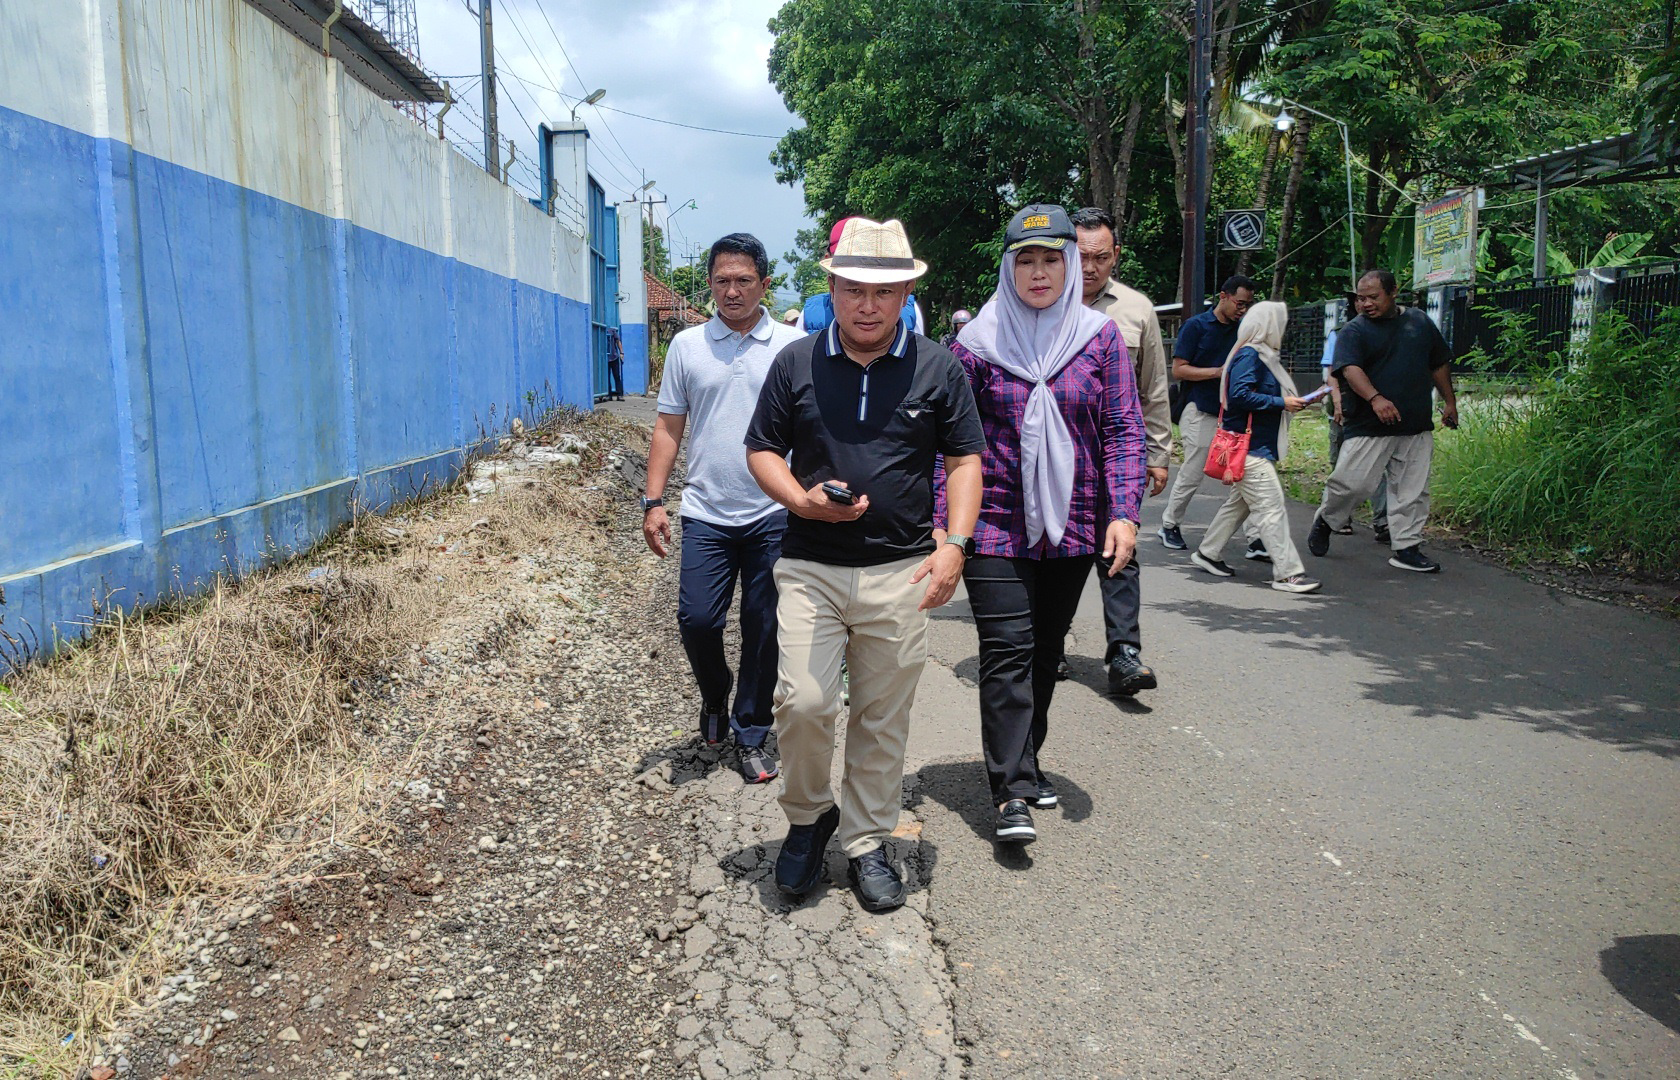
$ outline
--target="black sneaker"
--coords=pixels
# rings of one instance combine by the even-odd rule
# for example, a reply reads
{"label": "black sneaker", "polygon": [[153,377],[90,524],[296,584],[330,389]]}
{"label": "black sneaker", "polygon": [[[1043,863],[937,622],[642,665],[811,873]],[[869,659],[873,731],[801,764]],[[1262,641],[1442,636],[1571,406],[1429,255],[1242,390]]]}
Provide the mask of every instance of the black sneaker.
{"label": "black sneaker", "polygon": [[824,868],[824,857],[826,845],[839,825],[840,813],[837,806],[826,810],[815,823],[791,826],[781,848],[775,867],[775,879],[778,889],[791,895],[801,896],[815,887],[821,879]]}
{"label": "black sneaker", "polygon": [[699,723],[699,728],[702,740],[709,746],[714,746],[724,742],[728,735],[730,727],[727,703],[714,706],[702,705]]}
{"label": "black sneaker", "polygon": [[1269,563],[1273,560],[1261,540],[1257,538],[1249,542],[1244,553],[1244,559]]}
{"label": "black sneaker", "polygon": [[1441,565],[1423,554],[1420,545],[1414,546],[1394,552],[1388,560],[1389,564],[1397,568],[1422,573],[1436,573],[1440,571]]}
{"label": "black sneaker", "polygon": [[1158,532],[1159,537],[1163,545],[1167,548],[1177,550],[1187,550],[1187,545],[1178,526],[1172,525],[1163,525]]}
{"label": "black sneaker", "polygon": [[1026,800],[1014,799],[1005,803],[998,813],[995,831],[996,841],[1010,843],[1027,843],[1036,840],[1036,832]]}
{"label": "black sneaker", "polygon": [[1315,556],[1320,557],[1327,555],[1329,548],[1332,530],[1319,514],[1315,514],[1307,539],[1308,550]]}
{"label": "black sneaker", "polygon": [[1157,679],[1152,669],[1141,661],[1140,652],[1135,646],[1122,645],[1108,665],[1108,686],[1110,695],[1131,696],[1142,690],[1150,690],[1157,688]]}
{"label": "black sneaker", "polygon": [[745,782],[749,784],[765,783],[773,779],[778,775],[779,769],[775,759],[761,746],[749,747],[743,746],[738,748],[738,768]]}
{"label": "black sneaker", "polygon": [[1058,662],[1056,673],[1056,677],[1058,681],[1065,681],[1070,678],[1071,670],[1065,652],[1061,657]]}
{"label": "black sneaker", "polygon": [[887,858],[884,849],[879,848],[849,861],[850,878],[861,905],[867,910],[877,912],[895,909],[904,903],[907,891],[902,880]]}
{"label": "black sneaker", "polygon": [[1386,525],[1380,524],[1374,524],[1373,527],[1375,542],[1386,546],[1390,544],[1391,540],[1390,532]]}
{"label": "black sneaker", "polygon": [[1193,563],[1207,572],[1218,577],[1229,578],[1235,576],[1235,571],[1227,564],[1223,560],[1206,557],[1198,550],[1189,557]]}
{"label": "black sneaker", "polygon": [[1040,779],[1038,782],[1036,795],[1026,800],[1033,809],[1046,810],[1057,808],[1058,803],[1058,795],[1053,785],[1046,779]]}

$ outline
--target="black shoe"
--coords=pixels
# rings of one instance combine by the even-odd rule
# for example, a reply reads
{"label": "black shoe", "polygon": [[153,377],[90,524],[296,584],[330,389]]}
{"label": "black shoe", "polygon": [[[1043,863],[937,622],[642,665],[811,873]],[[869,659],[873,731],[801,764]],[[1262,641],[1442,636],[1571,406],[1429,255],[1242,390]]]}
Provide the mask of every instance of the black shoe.
{"label": "black shoe", "polygon": [[[1122,645],[1108,666],[1108,686],[1110,695],[1132,696],[1142,690],[1148,690],[1157,688],[1157,679],[1152,669],[1141,661],[1139,650],[1134,646]],[[1053,800],[1049,805],[1055,805]]]}
{"label": "black shoe", "polygon": [[1394,552],[1388,561],[1391,566],[1401,569],[1422,573],[1436,573],[1440,571],[1441,565],[1423,554],[1420,545],[1414,546]]}
{"label": "black shoe", "polygon": [[1355,531],[1351,521],[1338,529],[1333,530],[1336,535],[1353,535]]}
{"label": "black shoe", "polygon": [[1013,799],[1004,804],[998,812],[995,833],[996,841],[1008,843],[1027,843],[1036,840],[1036,833],[1029,808],[1025,800]]}
{"label": "black shoe", "polygon": [[1158,534],[1163,545],[1167,548],[1177,550],[1187,550],[1187,544],[1184,540],[1179,527],[1163,525],[1160,529]]}
{"label": "black shoe", "polygon": [[1039,779],[1037,787],[1037,792],[1035,796],[1026,800],[1033,809],[1046,810],[1057,808],[1058,803],[1058,795],[1053,785],[1047,779]]}
{"label": "black shoe", "polygon": [[1221,559],[1208,558],[1198,550],[1189,557],[1193,563],[1207,572],[1215,576],[1228,578],[1233,577],[1235,573],[1233,569]]}
{"label": "black shoe", "polygon": [[721,744],[727,738],[730,728],[727,703],[714,706],[702,705],[699,723],[699,728],[702,740],[709,746]]}
{"label": "black shoe", "polygon": [[1375,542],[1384,545],[1389,545],[1391,541],[1391,537],[1389,529],[1384,525],[1373,524]]}
{"label": "black shoe", "polygon": [[815,887],[823,875],[825,847],[838,826],[840,817],[838,807],[831,807],[812,824],[791,826],[781,848],[775,867],[775,882],[780,891],[800,897]]}
{"label": "black shoe", "polygon": [[743,746],[738,748],[738,768],[745,782],[749,784],[765,783],[773,779],[778,775],[779,769],[775,759],[761,746],[749,747]]}
{"label": "black shoe", "polygon": [[1244,553],[1244,559],[1269,563],[1273,560],[1261,540],[1257,538],[1250,541]]}
{"label": "black shoe", "polygon": [[1059,659],[1056,671],[1056,677],[1058,681],[1065,681],[1069,678],[1071,673],[1070,666],[1065,654]]}
{"label": "black shoe", "polygon": [[907,891],[899,875],[888,860],[884,849],[878,848],[862,856],[849,860],[849,874],[860,903],[866,910],[878,912],[895,909],[904,903]]}
{"label": "black shoe", "polygon": [[1328,553],[1332,531],[1321,515],[1315,514],[1307,539],[1308,550],[1315,556],[1322,557]]}

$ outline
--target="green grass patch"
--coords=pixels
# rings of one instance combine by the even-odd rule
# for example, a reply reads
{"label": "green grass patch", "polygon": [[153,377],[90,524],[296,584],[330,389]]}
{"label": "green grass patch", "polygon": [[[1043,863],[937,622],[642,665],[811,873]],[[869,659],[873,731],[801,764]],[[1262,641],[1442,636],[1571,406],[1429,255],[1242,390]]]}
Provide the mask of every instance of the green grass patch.
{"label": "green grass patch", "polygon": [[[1507,321],[1499,351],[1502,366],[1527,366],[1529,393],[1503,396],[1474,409],[1462,409],[1462,427],[1455,437],[1437,438],[1431,483],[1436,517],[1471,538],[1526,556],[1592,568],[1672,575],[1680,550],[1680,315],[1672,312],[1647,336],[1613,313],[1601,317],[1589,342],[1572,357],[1537,354],[1530,331],[1517,319]],[[1473,371],[1489,359],[1479,356],[1469,362]]]}

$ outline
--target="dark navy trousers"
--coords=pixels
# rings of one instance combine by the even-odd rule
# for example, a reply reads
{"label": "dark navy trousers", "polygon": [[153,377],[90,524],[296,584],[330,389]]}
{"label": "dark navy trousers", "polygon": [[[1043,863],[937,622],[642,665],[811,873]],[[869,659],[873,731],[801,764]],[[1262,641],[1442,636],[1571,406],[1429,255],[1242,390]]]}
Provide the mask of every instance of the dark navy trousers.
{"label": "dark navy trousers", "polygon": [[[721,526],[690,518],[682,519],[678,619],[682,641],[706,707],[728,705],[732,682],[735,694],[729,722],[739,745],[750,747],[762,745],[773,724],[772,703],[777,674],[777,590],[771,573],[780,553],[787,512],[779,510],[758,521],[742,526]],[[740,587],[741,662],[737,677],[731,676],[724,644],[725,625],[738,580]]]}

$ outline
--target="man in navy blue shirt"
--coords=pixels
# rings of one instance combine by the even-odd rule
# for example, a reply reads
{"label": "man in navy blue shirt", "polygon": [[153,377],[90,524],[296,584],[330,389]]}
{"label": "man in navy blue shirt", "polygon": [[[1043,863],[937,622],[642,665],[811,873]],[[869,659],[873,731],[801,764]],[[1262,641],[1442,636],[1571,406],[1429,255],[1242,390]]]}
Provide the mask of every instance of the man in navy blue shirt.
{"label": "man in navy blue shirt", "polygon": [[1236,341],[1239,322],[1253,301],[1255,283],[1242,274],[1225,280],[1215,307],[1185,321],[1174,344],[1172,375],[1183,383],[1186,403],[1178,425],[1184,461],[1168,494],[1160,535],[1164,547],[1182,550],[1187,547],[1180,530],[1182,519],[1203,478],[1203,465],[1216,428],[1220,405],[1220,374]]}

